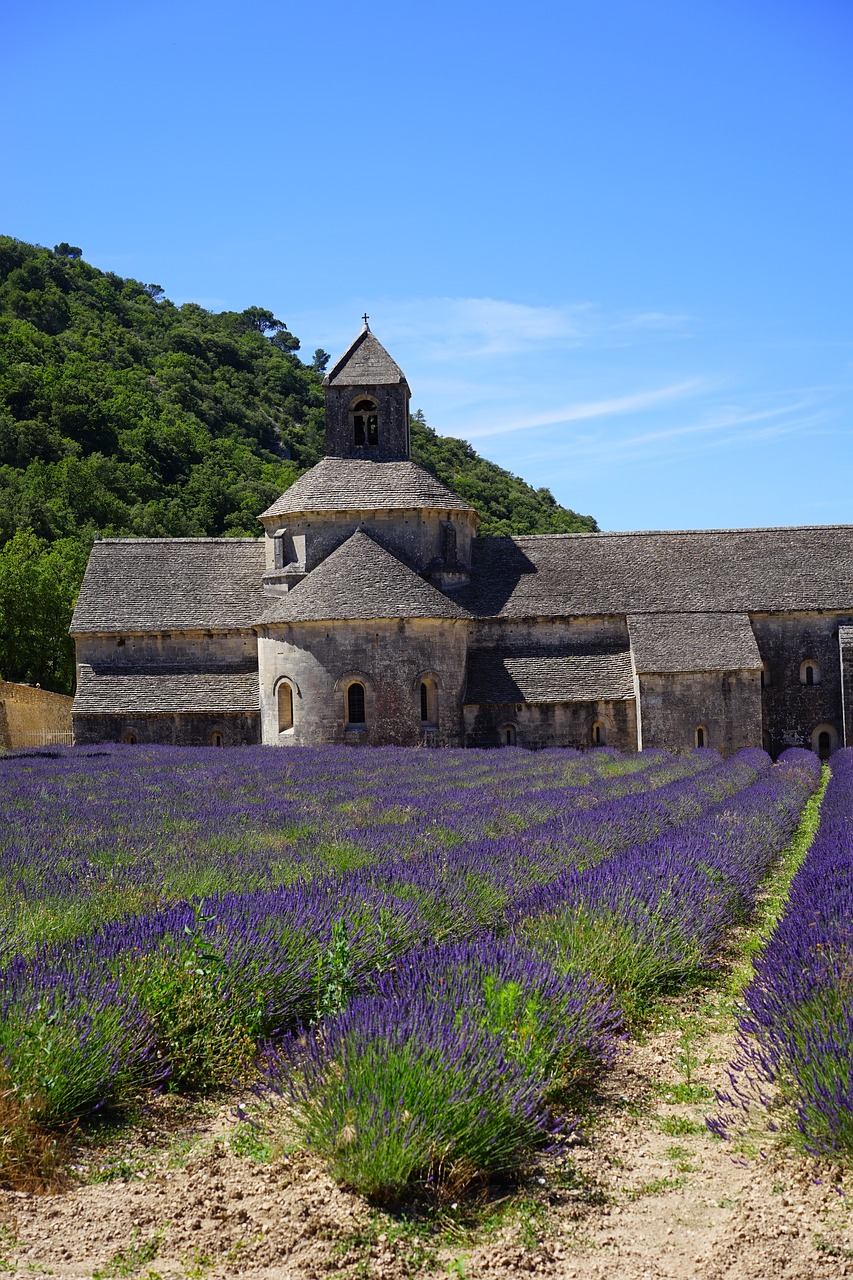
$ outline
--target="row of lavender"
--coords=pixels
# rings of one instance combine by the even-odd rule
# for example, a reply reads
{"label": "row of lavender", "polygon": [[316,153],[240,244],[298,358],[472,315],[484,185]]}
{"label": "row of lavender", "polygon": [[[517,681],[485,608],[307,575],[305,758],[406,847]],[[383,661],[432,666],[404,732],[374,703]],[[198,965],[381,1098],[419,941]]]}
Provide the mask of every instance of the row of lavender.
{"label": "row of lavender", "polygon": [[853,749],[845,749],[832,756],[830,780],[822,803],[819,828],[805,860],[792,881],[788,906],[755,966],[755,975],[744,994],[746,1011],[740,1023],[739,1056],[731,1072],[734,1093],[721,1096],[723,1118],[715,1125],[721,1132],[731,1131],[731,1108],[747,1110],[758,1100],[783,1120],[792,1112],[804,1147],[817,1155],[850,1154],[853,1149]]}
{"label": "row of lavender", "polygon": [[533,888],[513,903],[504,918],[507,937],[485,933],[464,944],[445,944],[405,958],[367,994],[353,999],[312,1034],[289,1037],[269,1064],[267,1090],[286,1096],[308,1142],[324,1155],[337,1179],[369,1195],[395,1200],[416,1183],[450,1182],[455,1191],[468,1176],[514,1169],[529,1149],[560,1137],[571,1125],[570,1113],[554,1111],[551,1104],[609,1063],[625,1005],[634,1016],[651,993],[708,968],[727,928],[746,917],[762,877],[794,833],[804,805],[820,778],[820,763],[811,753],[793,750],[746,788],[679,826],[582,869],[575,865],[546,887]]}
{"label": "row of lavender", "polygon": [[[12,1086],[33,1100],[44,1120],[60,1120],[164,1078],[185,1087],[233,1078],[260,1039],[324,1017],[322,1039],[302,1036],[271,1068],[280,1085],[290,1080],[310,1138],[341,1166],[341,1176],[368,1190],[404,1183],[434,1164],[501,1169],[549,1131],[547,1103],[555,1082],[607,1063],[618,1021],[612,992],[629,1001],[707,963],[725,927],[749,908],[759,877],[788,838],[816,775],[816,758],[794,751],[773,768],[763,752],[745,752],[727,762],[700,752],[681,767],[663,757],[622,762],[611,754],[579,760],[557,753],[480,756],[449,753],[455,795],[467,792],[484,804],[474,830],[460,822],[455,841],[404,838],[425,831],[419,799],[433,795],[424,774],[436,753],[395,753],[395,763],[418,778],[408,798],[389,778],[381,787],[380,818],[387,819],[390,796],[409,820],[348,827],[348,848],[362,851],[353,870],[334,873],[313,863],[305,880],[139,913],[65,940],[48,941],[10,958],[0,979],[3,1001],[0,1040]],[[330,752],[308,804],[333,795],[333,819],[348,804],[342,772],[352,753]],[[502,1118],[490,1157],[483,1147],[485,1115]],[[496,794],[493,805],[482,801],[482,773]],[[262,807],[243,775],[246,802]],[[375,770],[383,753],[364,753]],[[489,838],[478,830],[498,816]],[[306,813],[304,793],[293,807]]]}

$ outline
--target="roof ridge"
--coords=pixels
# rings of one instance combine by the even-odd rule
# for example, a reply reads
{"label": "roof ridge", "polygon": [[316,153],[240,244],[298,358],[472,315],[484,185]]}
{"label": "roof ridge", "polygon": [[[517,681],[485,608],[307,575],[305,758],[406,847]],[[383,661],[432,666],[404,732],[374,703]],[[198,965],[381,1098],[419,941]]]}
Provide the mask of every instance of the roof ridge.
{"label": "roof ridge", "polygon": [[744,533],[827,531],[835,530],[846,531],[853,530],[853,523],[846,524],[822,524],[771,526],[740,526],[687,529],[606,530],[553,533],[506,535],[478,535],[482,538],[509,536],[513,541],[587,539],[628,537],[697,536]]}
{"label": "roof ridge", "polygon": [[94,544],[156,544],[161,545],[165,543],[219,543],[224,544],[257,543],[262,541],[263,535],[257,537],[246,535],[235,537],[223,536],[214,536],[142,537],[129,536],[115,537],[97,537]]}

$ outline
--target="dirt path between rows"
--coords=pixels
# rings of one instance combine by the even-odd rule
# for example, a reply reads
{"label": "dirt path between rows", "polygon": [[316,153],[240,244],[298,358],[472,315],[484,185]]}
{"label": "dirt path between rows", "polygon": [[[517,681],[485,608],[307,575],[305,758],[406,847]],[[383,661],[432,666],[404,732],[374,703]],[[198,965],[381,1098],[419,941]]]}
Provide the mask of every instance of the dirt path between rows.
{"label": "dirt path between rows", "polygon": [[[78,1154],[79,1176],[110,1178],[102,1182],[82,1181],[62,1195],[8,1194],[0,1209],[0,1272],[109,1280],[114,1277],[277,1280],[334,1277],[398,1280],[408,1276],[509,1277],[522,1275],[629,1280],[834,1280],[853,1275],[853,1176],[803,1157],[766,1133],[740,1149],[711,1136],[703,1125],[734,1049],[730,1018],[698,995],[700,1007],[683,998],[666,1006],[666,1023],[639,1044],[631,1042],[602,1086],[600,1098],[566,1156],[542,1161],[523,1188],[482,1209],[476,1224],[450,1206],[441,1214],[439,1231],[371,1211],[362,1200],[333,1186],[318,1163],[300,1151],[265,1163],[232,1149],[237,1128],[230,1107],[175,1120],[172,1103],[156,1103],[129,1147],[87,1147]],[[684,1040],[683,1028],[703,1026],[701,1038]]]}

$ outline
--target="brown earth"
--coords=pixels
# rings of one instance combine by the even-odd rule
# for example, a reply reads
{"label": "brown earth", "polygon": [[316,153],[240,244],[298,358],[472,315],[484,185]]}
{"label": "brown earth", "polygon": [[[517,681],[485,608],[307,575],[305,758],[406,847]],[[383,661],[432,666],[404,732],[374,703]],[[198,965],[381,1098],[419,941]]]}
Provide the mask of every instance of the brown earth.
{"label": "brown earth", "polygon": [[129,1143],[88,1142],[76,1154],[78,1184],[59,1195],[7,1194],[0,1214],[0,1272],[98,1280],[114,1277],[277,1280],[331,1277],[400,1280],[408,1275],[512,1278],[519,1275],[647,1280],[832,1280],[853,1275],[853,1231],[848,1203],[853,1197],[853,1176],[805,1157],[779,1139],[757,1130],[733,1145],[712,1137],[703,1125],[734,1049],[730,1015],[683,999],[666,1006],[664,1023],[642,1043],[630,1043],[591,1108],[584,1130],[564,1157],[543,1160],[523,1185],[476,1207],[446,1206],[429,1225],[374,1212],[362,1200],[334,1186],[315,1159],[298,1150],[265,1163],[235,1150],[248,1132],[235,1121],[231,1107],[189,1109],[167,1099],[154,1102]]}

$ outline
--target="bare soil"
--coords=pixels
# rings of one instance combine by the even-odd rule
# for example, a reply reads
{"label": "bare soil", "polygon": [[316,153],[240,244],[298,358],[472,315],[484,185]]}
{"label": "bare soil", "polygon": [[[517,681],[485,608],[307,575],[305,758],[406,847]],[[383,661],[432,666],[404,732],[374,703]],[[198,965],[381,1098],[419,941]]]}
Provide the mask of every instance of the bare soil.
{"label": "bare soil", "polygon": [[[128,1142],[85,1143],[76,1154],[77,1182],[61,1195],[8,1194],[0,1204],[0,1272],[98,1280],[115,1277],[295,1280],[458,1276],[508,1279],[519,1275],[636,1280],[832,1280],[853,1275],[853,1175],[803,1156],[778,1137],[758,1132],[733,1145],[713,1137],[703,1125],[735,1047],[729,1016],[685,999],[668,1004],[661,1026],[641,1043],[630,1042],[591,1105],[585,1124],[565,1155],[543,1160],[520,1188],[509,1188],[476,1206],[447,1206],[428,1222],[376,1212],[361,1199],[334,1186],[314,1157],[298,1151],[263,1162],[232,1147],[238,1128],[230,1105],[191,1108],[167,1099],[155,1101]],[[703,1026],[701,1038],[683,1038],[684,1027]]]}

